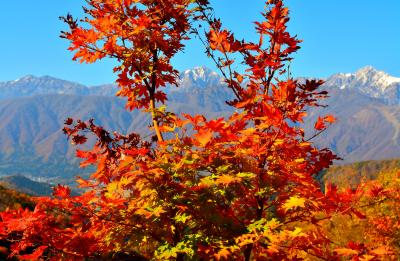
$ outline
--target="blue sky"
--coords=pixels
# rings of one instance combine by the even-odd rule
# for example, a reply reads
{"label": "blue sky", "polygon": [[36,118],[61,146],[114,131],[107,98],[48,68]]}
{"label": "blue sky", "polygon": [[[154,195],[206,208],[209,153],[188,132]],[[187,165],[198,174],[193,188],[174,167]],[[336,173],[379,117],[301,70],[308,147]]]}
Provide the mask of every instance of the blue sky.
{"label": "blue sky", "polygon": [[[370,65],[396,76],[400,76],[400,0],[287,0],[286,4],[290,7],[292,20],[290,24],[290,30],[304,40],[292,66],[294,75],[301,76],[326,77],[337,72],[352,72],[366,65]],[[112,82],[115,78],[112,72],[113,62],[109,61],[88,65],[76,63],[71,60],[72,54],[67,51],[68,43],[59,37],[59,31],[66,28],[58,17],[69,12],[78,15],[82,13],[80,7],[84,0],[48,0],[26,1],[5,1],[1,2],[0,27],[1,36],[0,45],[1,54],[0,65],[0,81],[12,80],[28,74],[39,76],[47,75],[92,85]],[[261,18],[260,13],[263,9],[264,0],[212,0],[217,16],[240,37],[254,36],[252,22]],[[204,55],[200,44],[196,42],[189,42],[185,53],[173,60],[178,69],[183,70],[200,64],[213,68],[213,64]]]}

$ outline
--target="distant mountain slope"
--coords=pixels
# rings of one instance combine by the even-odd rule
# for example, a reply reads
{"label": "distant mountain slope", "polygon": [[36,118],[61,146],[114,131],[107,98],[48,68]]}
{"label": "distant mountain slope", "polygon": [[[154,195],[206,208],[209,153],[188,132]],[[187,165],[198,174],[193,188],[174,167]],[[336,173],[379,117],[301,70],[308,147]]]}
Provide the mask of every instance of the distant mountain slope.
{"label": "distant mountain slope", "polygon": [[7,188],[0,184],[0,212],[5,210],[6,208],[10,208],[15,209],[20,208],[20,207],[33,209],[34,205],[29,196],[23,193],[18,192],[14,190]]}
{"label": "distant mountain slope", "polygon": [[324,183],[332,183],[337,185],[342,188],[354,186],[364,180],[372,180],[376,179],[379,175],[383,173],[396,172],[396,171],[400,173],[400,159],[391,159],[393,160],[376,161],[372,161],[358,162],[350,164],[339,166],[334,166],[330,168],[321,175],[321,181]]}
{"label": "distant mountain slope", "polygon": [[[0,83],[0,175],[21,174],[31,176],[52,178],[69,177],[87,172],[77,168],[77,161],[74,157],[75,148],[69,144],[62,132],[63,122],[68,117],[78,118],[86,120],[92,118],[108,129],[122,132],[137,131],[145,136],[149,134],[147,127],[150,123],[149,118],[141,113],[125,111],[125,100],[113,96],[117,89],[114,85],[105,85],[92,87],[53,78],[48,76],[42,77],[27,76],[14,81]],[[309,117],[304,126],[308,137],[313,134],[313,125],[318,115],[325,114],[334,114],[339,121],[327,131],[314,140],[319,147],[330,147],[344,159],[343,163],[365,160],[373,160],[400,157],[400,79],[386,74],[371,67],[365,67],[352,74],[337,74],[328,78],[324,86],[330,93],[331,98],[325,102],[329,107],[316,109],[309,112]],[[232,95],[218,74],[204,67],[198,67],[181,73],[178,87],[166,87],[169,99],[168,110],[175,112],[203,113],[210,117],[222,117],[232,110],[224,101],[232,99]]]}
{"label": "distant mountain slope", "polygon": [[0,174],[7,175],[23,174],[25,175],[54,177],[63,176],[67,173],[74,175],[83,172],[77,166],[77,161],[74,157],[75,148],[69,144],[67,138],[62,132],[63,123],[68,116],[85,120],[95,118],[97,123],[104,125],[109,130],[126,131],[134,129],[145,129],[148,122],[144,116],[137,113],[130,113],[124,109],[124,104],[122,100],[111,97],[59,95],[50,95],[19,98],[0,102]]}
{"label": "distant mountain slope", "polygon": [[8,189],[10,189],[32,196],[49,196],[53,193],[52,187],[51,185],[47,183],[37,182],[23,176],[18,175],[16,176],[11,176],[0,178],[0,184]]}
{"label": "distant mountain slope", "polygon": [[313,110],[309,112],[309,118],[306,125],[306,129],[308,133],[312,133],[313,124],[319,115],[332,114],[338,119],[336,123],[314,140],[321,147],[328,147],[333,149],[346,162],[352,162],[370,160],[379,160],[400,157],[400,105],[389,105],[377,98],[372,98],[354,89],[331,89],[329,93],[331,97],[326,101],[327,108]]}

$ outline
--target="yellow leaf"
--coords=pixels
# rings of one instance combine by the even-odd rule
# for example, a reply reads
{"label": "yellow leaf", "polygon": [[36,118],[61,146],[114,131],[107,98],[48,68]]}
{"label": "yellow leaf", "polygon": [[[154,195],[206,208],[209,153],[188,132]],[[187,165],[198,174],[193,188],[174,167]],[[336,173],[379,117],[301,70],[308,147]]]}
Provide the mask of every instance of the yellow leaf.
{"label": "yellow leaf", "polygon": [[289,198],[283,205],[284,210],[287,211],[290,209],[296,208],[299,207],[304,207],[305,201],[305,199],[297,196],[293,196]]}
{"label": "yellow leaf", "polygon": [[244,136],[245,139],[249,137],[248,136],[252,135],[256,130],[255,128],[248,128],[246,129],[245,129],[241,131],[240,131]]}
{"label": "yellow leaf", "polygon": [[214,179],[212,179],[208,176],[203,178],[202,178],[199,184],[204,186],[206,187],[210,187],[214,185],[215,184],[213,180]]}
{"label": "yellow leaf", "polygon": [[338,254],[342,256],[350,256],[357,255],[358,253],[358,251],[352,249],[346,248],[338,248],[334,250],[338,253],[336,254]]}
{"label": "yellow leaf", "polygon": [[283,144],[284,143],[284,139],[276,139],[274,143],[274,146],[278,146]]}
{"label": "yellow leaf", "polygon": [[375,257],[375,256],[364,254],[366,255],[363,255],[360,259],[360,261],[369,261],[374,259]]}
{"label": "yellow leaf", "polygon": [[386,246],[383,246],[379,247],[371,251],[372,253],[380,256],[387,255],[392,253],[389,248],[385,247]]}
{"label": "yellow leaf", "polygon": [[175,123],[173,126],[164,125],[159,127],[160,131],[165,132],[174,132],[176,128],[176,127]]}
{"label": "yellow leaf", "polygon": [[106,197],[111,198],[113,197],[118,190],[119,189],[118,182],[114,182],[116,181],[109,183],[107,186],[107,192],[105,194]]}
{"label": "yellow leaf", "polygon": [[232,183],[240,182],[241,180],[241,178],[228,175],[222,175],[220,176],[219,176],[215,182],[217,183],[215,184],[221,184],[225,186],[226,186]]}
{"label": "yellow leaf", "polygon": [[251,172],[241,172],[237,174],[237,177],[245,179],[252,179],[256,177],[257,175]]}
{"label": "yellow leaf", "polygon": [[302,233],[302,229],[298,227],[296,227],[295,230],[290,233],[292,237],[303,236],[306,234]]}
{"label": "yellow leaf", "polygon": [[160,217],[161,214],[167,212],[162,208],[164,207],[159,206],[154,209],[153,210],[153,215],[156,217]]}
{"label": "yellow leaf", "polygon": [[122,177],[119,182],[121,187],[124,187],[131,184],[133,179],[132,175],[131,177]]}
{"label": "yellow leaf", "polygon": [[308,147],[312,144],[309,142],[302,142],[301,144],[300,142],[300,147]]}

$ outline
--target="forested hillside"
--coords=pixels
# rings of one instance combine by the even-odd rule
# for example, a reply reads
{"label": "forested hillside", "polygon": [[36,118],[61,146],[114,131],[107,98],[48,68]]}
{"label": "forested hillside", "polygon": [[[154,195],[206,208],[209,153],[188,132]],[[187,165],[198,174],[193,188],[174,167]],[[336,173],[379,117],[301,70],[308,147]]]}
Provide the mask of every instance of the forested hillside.
{"label": "forested hillside", "polygon": [[33,209],[34,204],[30,198],[30,197],[25,194],[16,191],[11,189],[5,188],[0,182],[0,211],[4,211],[7,207],[8,208],[16,209],[21,207],[25,208],[29,208]]}
{"label": "forested hillside", "polygon": [[328,183],[332,183],[342,188],[354,187],[364,181],[375,180],[379,179],[384,177],[386,173],[400,172],[400,159],[391,159],[393,160],[372,161],[368,161],[358,162],[350,164],[333,166],[326,170],[321,173],[321,180],[324,184]]}

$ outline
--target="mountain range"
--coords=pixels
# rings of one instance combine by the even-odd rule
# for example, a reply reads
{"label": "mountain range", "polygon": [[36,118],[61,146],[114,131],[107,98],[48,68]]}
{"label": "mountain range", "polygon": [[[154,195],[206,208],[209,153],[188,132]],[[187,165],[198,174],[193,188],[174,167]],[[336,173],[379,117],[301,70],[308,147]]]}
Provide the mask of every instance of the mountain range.
{"label": "mountain range", "polygon": [[[48,181],[52,179],[68,178],[90,171],[78,169],[78,160],[74,157],[75,148],[70,144],[61,130],[65,119],[69,117],[86,120],[92,118],[107,129],[124,133],[135,131],[145,135],[149,134],[148,127],[150,121],[148,117],[137,111],[130,112],[125,109],[125,100],[114,96],[117,89],[116,85],[87,86],[47,76],[40,77],[26,76],[13,81],[0,82],[0,175],[10,175],[19,174]],[[387,159],[400,157],[400,79],[389,75],[368,65],[354,73],[339,73],[327,78],[323,88],[329,91],[331,97],[324,102],[328,107],[309,110],[309,116],[304,125],[307,135],[312,135],[314,123],[318,115],[333,114],[339,121],[314,140],[318,147],[331,147],[343,160],[337,164],[359,161]],[[209,117],[226,116],[232,109],[224,101],[232,99],[232,94],[218,74],[204,67],[197,67],[180,73],[179,87],[167,87],[166,91],[169,97],[168,110],[176,112],[202,113]]]}

